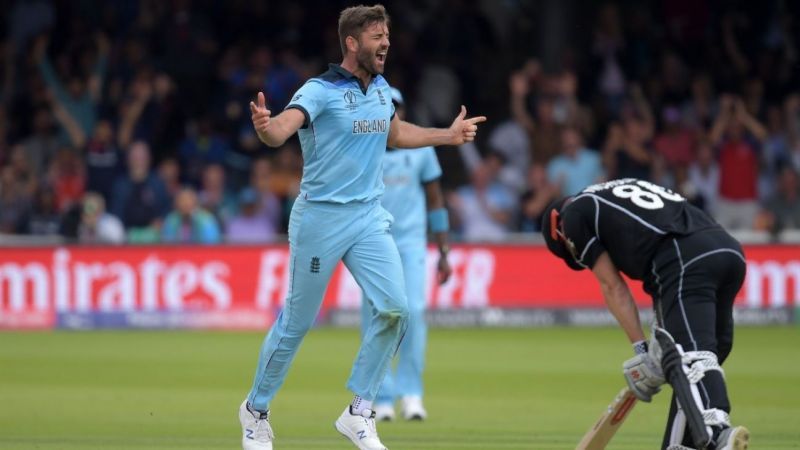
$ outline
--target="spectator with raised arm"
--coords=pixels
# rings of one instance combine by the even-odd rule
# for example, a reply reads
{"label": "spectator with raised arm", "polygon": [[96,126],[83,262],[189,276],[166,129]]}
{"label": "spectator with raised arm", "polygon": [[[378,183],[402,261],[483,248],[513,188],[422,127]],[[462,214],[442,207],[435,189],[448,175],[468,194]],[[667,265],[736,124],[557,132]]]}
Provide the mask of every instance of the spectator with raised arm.
{"label": "spectator with raised arm", "polygon": [[34,46],[34,58],[49,91],[54,113],[62,128],[62,139],[66,142],[71,142],[76,148],[80,148],[85,144],[87,137],[92,135],[96,121],[96,107],[101,98],[103,79],[105,75],[108,55],[110,46],[108,40],[104,34],[98,33],[95,38],[96,46],[96,53],[94,66],[91,73],[86,77],[73,73],[65,83],[60,79],[47,54],[49,38],[45,37],[39,39]]}
{"label": "spectator with raised arm", "polygon": [[635,85],[630,88],[630,100],[623,105],[622,112],[622,123],[614,123],[609,128],[603,150],[603,158],[608,178],[630,178],[649,179],[653,162],[654,151],[651,146],[655,126],[651,109],[640,87]]}
{"label": "spectator with raised arm", "polygon": [[768,133],[764,126],[748,112],[741,98],[725,94],[721,99],[719,113],[710,132],[710,140],[718,150],[718,158],[720,170],[720,187],[715,219],[726,229],[752,229],[758,210],[758,195],[759,153]]}
{"label": "spectator with raised arm", "polygon": [[533,97],[543,76],[541,66],[537,60],[529,60],[521,70],[512,73],[509,80],[511,95],[511,109],[514,120],[524,128],[531,140],[530,159],[533,163],[545,164],[558,153],[559,126],[554,115],[555,99],[550,96]]}

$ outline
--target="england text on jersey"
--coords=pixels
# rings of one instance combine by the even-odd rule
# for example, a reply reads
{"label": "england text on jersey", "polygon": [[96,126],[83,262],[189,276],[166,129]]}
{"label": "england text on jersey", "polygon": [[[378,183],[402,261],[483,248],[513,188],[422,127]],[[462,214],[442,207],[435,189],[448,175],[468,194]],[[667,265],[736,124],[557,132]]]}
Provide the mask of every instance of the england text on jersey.
{"label": "england text on jersey", "polygon": [[381,133],[386,133],[387,129],[387,119],[375,119],[373,120],[353,120],[353,134]]}

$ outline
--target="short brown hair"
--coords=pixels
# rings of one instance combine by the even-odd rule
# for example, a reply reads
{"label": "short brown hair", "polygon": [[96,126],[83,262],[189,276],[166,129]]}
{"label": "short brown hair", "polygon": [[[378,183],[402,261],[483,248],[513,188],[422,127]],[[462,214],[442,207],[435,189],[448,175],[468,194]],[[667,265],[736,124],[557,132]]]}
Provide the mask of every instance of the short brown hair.
{"label": "short brown hair", "polygon": [[371,6],[360,5],[346,8],[340,14],[338,24],[338,31],[342,53],[343,57],[347,52],[346,41],[346,37],[351,36],[358,38],[361,32],[373,23],[378,22],[385,22],[388,27],[390,24],[390,18],[383,5],[378,4]]}

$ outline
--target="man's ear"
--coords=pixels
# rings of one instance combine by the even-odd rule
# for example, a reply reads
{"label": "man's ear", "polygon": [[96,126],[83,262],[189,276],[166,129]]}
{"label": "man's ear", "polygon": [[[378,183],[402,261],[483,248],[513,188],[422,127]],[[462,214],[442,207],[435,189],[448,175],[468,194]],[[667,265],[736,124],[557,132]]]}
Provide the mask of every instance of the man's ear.
{"label": "man's ear", "polygon": [[345,41],[348,52],[355,53],[356,53],[359,47],[359,44],[358,39],[352,36],[347,36]]}

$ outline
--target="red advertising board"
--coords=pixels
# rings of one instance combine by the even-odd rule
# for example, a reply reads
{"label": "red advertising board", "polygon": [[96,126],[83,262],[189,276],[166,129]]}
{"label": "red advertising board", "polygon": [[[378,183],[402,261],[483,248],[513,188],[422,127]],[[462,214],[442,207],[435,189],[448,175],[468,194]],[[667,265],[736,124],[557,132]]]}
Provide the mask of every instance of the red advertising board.
{"label": "red advertising board", "polygon": [[[288,247],[281,245],[261,247],[250,246],[188,247],[90,247],[20,248],[0,250],[0,328],[42,328],[54,323],[60,315],[139,313],[138,320],[147,321],[150,314],[169,314],[176,326],[221,327],[226,328],[266,326],[282,303],[288,286]],[[464,245],[453,248],[450,259],[454,272],[450,281],[443,286],[427,285],[428,303],[432,309],[499,308],[562,308],[603,307],[600,290],[589,271],[573,272],[560,261],[550,256],[543,246],[501,245]],[[800,306],[800,246],[751,246],[746,248],[748,277],[737,301],[739,306],[758,308]],[[333,276],[326,293],[322,308],[352,309],[359,307],[360,289],[341,264]],[[649,306],[649,299],[636,281],[632,285],[637,302]],[[436,266],[435,252],[428,257],[428,279],[432,281]]]}

